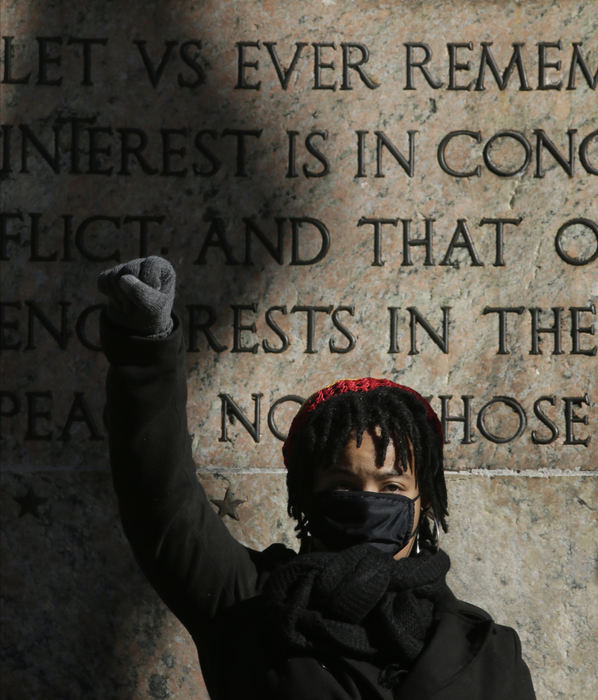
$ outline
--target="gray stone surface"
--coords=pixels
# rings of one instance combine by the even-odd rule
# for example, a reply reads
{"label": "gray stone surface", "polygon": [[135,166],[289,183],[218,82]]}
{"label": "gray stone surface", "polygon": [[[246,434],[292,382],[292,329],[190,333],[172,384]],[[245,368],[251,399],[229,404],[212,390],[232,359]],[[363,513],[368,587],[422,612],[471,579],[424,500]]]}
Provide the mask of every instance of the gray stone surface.
{"label": "gray stone surface", "polygon": [[[189,422],[200,477],[215,499],[230,487],[244,503],[230,529],[252,547],[295,540],[286,515],[279,442],[267,422],[270,406],[284,395],[304,396],[342,376],[380,375],[414,386],[441,408],[440,396],[450,396],[450,415],[463,413],[462,395],[471,395],[471,443],[463,444],[463,424],[450,423],[446,451],[451,497],[451,531],[446,540],[455,591],[519,630],[541,700],[595,696],[596,618],[596,355],[575,352],[571,308],[579,308],[579,350],[596,347],[597,263],[573,266],[556,255],[555,235],[572,218],[598,222],[596,138],[589,144],[585,169],[578,148],[598,124],[598,100],[578,66],[574,89],[567,90],[575,41],[592,74],[598,69],[597,15],[592,3],[539,1],[399,3],[335,2],[155,3],[70,3],[33,1],[0,5],[2,36],[12,36],[11,66],[0,86],[1,122],[13,126],[0,135],[1,168],[10,138],[10,172],[3,172],[0,211],[11,214],[0,281],[3,306],[2,391],[2,497],[3,698],[204,697],[206,693],[190,639],[141,578],[121,533],[107,470],[107,447],[101,419],[106,362],[97,350],[95,275],[105,267],[146,252],[167,255],[180,275],[176,307],[188,334]],[[454,74],[457,84],[477,80],[482,42],[488,42],[501,72],[519,41],[530,90],[519,90],[516,71],[502,92],[487,69],[485,90],[449,90],[448,42],[473,42],[457,50],[457,61],[472,65]],[[483,165],[483,148],[493,133],[514,129],[532,145],[530,164],[518,175],[500,178]],[[361,42],[370,50],[363,68],[378,88],[370,90],[353,69],[350,90],[314,90],[314,42],[336,44],[322,49],[322,83],[343,83],[341,42]],[[331,246],[321,262],[292,266],[291,218],[311,217],[326,224]],[[405,42],[424,42],[430,47],[429,71],[444,86],[433,90],[416,70],[414,90],[406,90]],[[79,166],[70,158],[71,128],[59,119],[92,119],[100,152],[95,169],[113,169],[109,175],[90,174],[88,133],[82,130]],[[220,394],[229,394],[252,421],[255,394],[262,394],[259,443],[235,420],[227,419],[224,441]],[[448,353],[417,327],[417,353],[410,353],[409,308],[414,308],[440,333],[444,307],[448,307]],[[439,168],[436,149],[444,136],[454,130],[480,131],[480,143],[461,135],[446,150],[453,169],[481,168],[480,177],[454,178]],[[383,132],[406,157],[411,130],[416,160],[410,177],[386,149],[376,178],[375,131]],[[576,130],[571,177],[545,150],[542,173],[537,173],[537,129],[568,157],[568,131]],[[540,327],[553,325],[553,307],[562,307],[560,355],[547,333],[532,355],[531,309],[538,307]],[[597,244],[587,226],[578,225],[562,238],[567,255],[587,260]],[[420,247],[411,249],[412,265],[404,265],[403,221],[419,239],[434,218],[433,266]],[[250,218],[274,246],[279,219],[284,229],[281,264],[256,237],[248,260],[244,220]],[[121,164],[122,129],[144,130],[144,163]],[[522,147],[509,138],[496,143],[490,158],[503,170],[521,163]],[[289,67],[297,42],[307,42],[283,90],[265,43],[273,41],[282,66]],[[262,42],[247,49],[246,83],[261,81],[260,90],[236,89],[238,41]],[[321,239],[308,222],[298,229],[299,256],[314,257]],[[505,226],[503,264],[498,264],[494,228],[482,218],[521,218],[521,224]],[[486,307],[525,307],[507,318],[506,354],[499,354],[498,317]],[[463,247],[448,251],[459,220],[465,220],[480,266]],[[561,42],[546,49],[546,82],[562,82],[561,89],[539,89],[539,42]],[[246,139],[245,174],[239,172],[236,136],[225,129],[262,130]],[[308,343],[305,305],[354,309],[316,313],[313,348]],[[153,86],[140,51],[157,69],[167,41],[178,41]],[[44,159],[30,142],[23,166],[22,125],[28,126],[48,153]],[[90,73],[86,78],[81,44],[68,38],[106,38],[90,48]],[[329,174],[314,178],[323,165],[304,145],[309,132],[318,132],[310,143],[329,160]],[[516,400],[527,424],[501,401],[478,416],[487,402],[498,395]],[[288,177],[289,132],[296,132],[297,177]],[[190,326],[210,315],[215,348]],[[274,416],[283,433],[297,404],[288,401]],[[397,219],[383,226],[376,252],[372,226],[361,218]],[[358,131],[365,132],[364,178],[358,174]],[[398,308],[396,346],[391,347],[389,306]],[[170,163],[163,162],[164,129],[172,131]],[[210,231],[231,247],[209,246],[199,258]],[[154,217],[141,247],[139,216]],[[52,171],[54,128],[59,129],[60,158]],[[194,144],[199,131],[220,167]],[[492,435],[518,438],[499,444],[483,436],[484,425]],[[339,353],[349,342],[340,325],[355,337],[354,350]],[[39,51],[51,58],[40,74]],[[567,399],[577,401],[567,420]]]}
{"label": "gray stone surface", "polygon": [[[3,475],[0,488],[1,516],[2,663],[0,696],[11,700],[91,698],[207,698],[194,646],[188,633],[167,610],[149,586],[136,565],[120,526],[110,478],[106,473],[58,471],[24,475]],[[31,512],[23,512],[18,499],[26,495],[31,488],[35,500],[43,499]]]}
{"label": "gray stone surface", "polygon": [[598,651],[598,587],[596,577],[596,542],[598,482],[594,477],[532,478],[494,478],[456,475],[449,480],[450,528],[445,544],[452,560],[450,583],[457,595],[488,610],[497,621],[515,627],[520,635],[524,655],[531,669],[538,698],[591,698],[598,693],[594,659]]}

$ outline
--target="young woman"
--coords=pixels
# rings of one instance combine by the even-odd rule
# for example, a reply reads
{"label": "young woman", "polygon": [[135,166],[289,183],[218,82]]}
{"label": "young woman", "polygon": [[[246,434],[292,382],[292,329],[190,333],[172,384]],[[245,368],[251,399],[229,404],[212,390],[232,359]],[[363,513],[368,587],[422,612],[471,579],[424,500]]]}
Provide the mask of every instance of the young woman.
{"label": "young woman", "polygon": [[454,597],[445,582],[450,560],[438,546],[438,529],[446,529],[447,501],[442,462],[442,431],[438,418],[426,400],[415,391],[386,380],[368,378],[339,381],[309,397],[294,419],[282,450],[288,472],[289,514],[296,519],[301,546],[299,555],[278,543],[259,553],[240,544],[229,533],[207,499],[197,479],[187,430],[185,361],[181,328],[171,314],[175,282],[174,269],[163,258],[151,257],[117,266],[99,276],[99,289],[109,297],[102,323],[102,343],[110,364],[107,385],[107,419],[114,484],[118,496],[123,525],[141,568],[170,608],[188,629],[196,644],[206,684],[213,700],[248,698],[279,700],[531,700],[535,695],[516,632],[494,623],[487,613]]}

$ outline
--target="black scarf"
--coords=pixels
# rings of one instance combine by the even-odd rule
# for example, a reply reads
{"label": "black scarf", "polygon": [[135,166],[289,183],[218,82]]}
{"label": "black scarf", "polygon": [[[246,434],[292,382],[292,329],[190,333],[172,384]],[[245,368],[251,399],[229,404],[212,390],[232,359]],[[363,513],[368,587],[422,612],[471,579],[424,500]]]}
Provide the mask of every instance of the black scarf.
{"label": "black scarf", "polygon": [[335,654],[376,661],[383,667],[381,682],[389,687],[397,683],[399,674],[409,668],[424,646],[433,621],[434,606],[440,599],[452,596],[444,580],[450,566],[448,555],[442,551],[433,553],[423,552],[416,556],[396,560],[366,544],[360,544],[338,552],[318,552],[302,554],[274,570],[266,585],[264,594],[269,603],[277,636],[288,646],[296,650]]}

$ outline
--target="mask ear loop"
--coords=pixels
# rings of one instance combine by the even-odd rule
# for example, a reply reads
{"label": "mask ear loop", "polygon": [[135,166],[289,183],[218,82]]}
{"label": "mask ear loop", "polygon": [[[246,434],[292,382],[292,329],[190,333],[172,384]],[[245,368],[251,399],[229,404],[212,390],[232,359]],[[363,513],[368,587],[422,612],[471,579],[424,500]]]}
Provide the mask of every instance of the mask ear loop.
{"label": "mask ear loop", "polygon": [[[432,516],[428,512],[424,512],[425,517],[427,517],[431,520],[433,520],[434,526],[432,533],[432,538],[431,540],[433,549],[436,553],[439,549],[439,543],[440,529],[438,521],[435,515],[432,510]],[[416,550],[416,554],[420,554],[421,548],[419,542],[419,527],[418,527],[415,546]]]}
{"label": "mask ear loop", "polygon": [[[419,537],[421,521],[421,513],[420,516],[417,527],[416,526],[415,539],[415,551],[416,555],[420,553],[421,550],[419,541]],[[420,498],[421,494],[419,492],[416,497],[411,500],[414,502]]]}
{"label": "mask ear loop", "polygon": [[438,521],[434,513],[433,519],[434,523],[434,529],[432,535],[432,543],[435,551],[437,552],[439,549],[439,542],[440,530]]}

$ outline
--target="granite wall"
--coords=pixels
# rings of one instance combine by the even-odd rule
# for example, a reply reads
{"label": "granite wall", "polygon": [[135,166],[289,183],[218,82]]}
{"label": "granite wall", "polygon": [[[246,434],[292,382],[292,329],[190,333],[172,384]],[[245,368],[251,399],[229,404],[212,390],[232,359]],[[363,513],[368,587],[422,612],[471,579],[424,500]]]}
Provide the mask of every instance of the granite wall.
{"label": "granite wall", "polygon": [[179,277],[177,307],[188,340],[189,420],[199,477],[212,498],[242,501],[225,521],[244,543],[263,548],[273,540],[295,543],[286,512],[280,442],[300,398],[340,377],[383,376],[414,386],[429,398],[445,422],[451,529],[442,544],[452,557],[451,584],[458,595],[489,610],[499,621],[517,627],[540,700],[589,698],[597,695],[596,474],[596,323],[598,236],[598,56],[596,7],[582,2],[302,2],[8,2],[1,3],[1,302],[2,698],[207,698],[191,639],[142,579],[121,531],[111,488],[102,415],[105,362],[98,348],[96,275],[104,268],[139,255],[162,254],[172,260]]}

